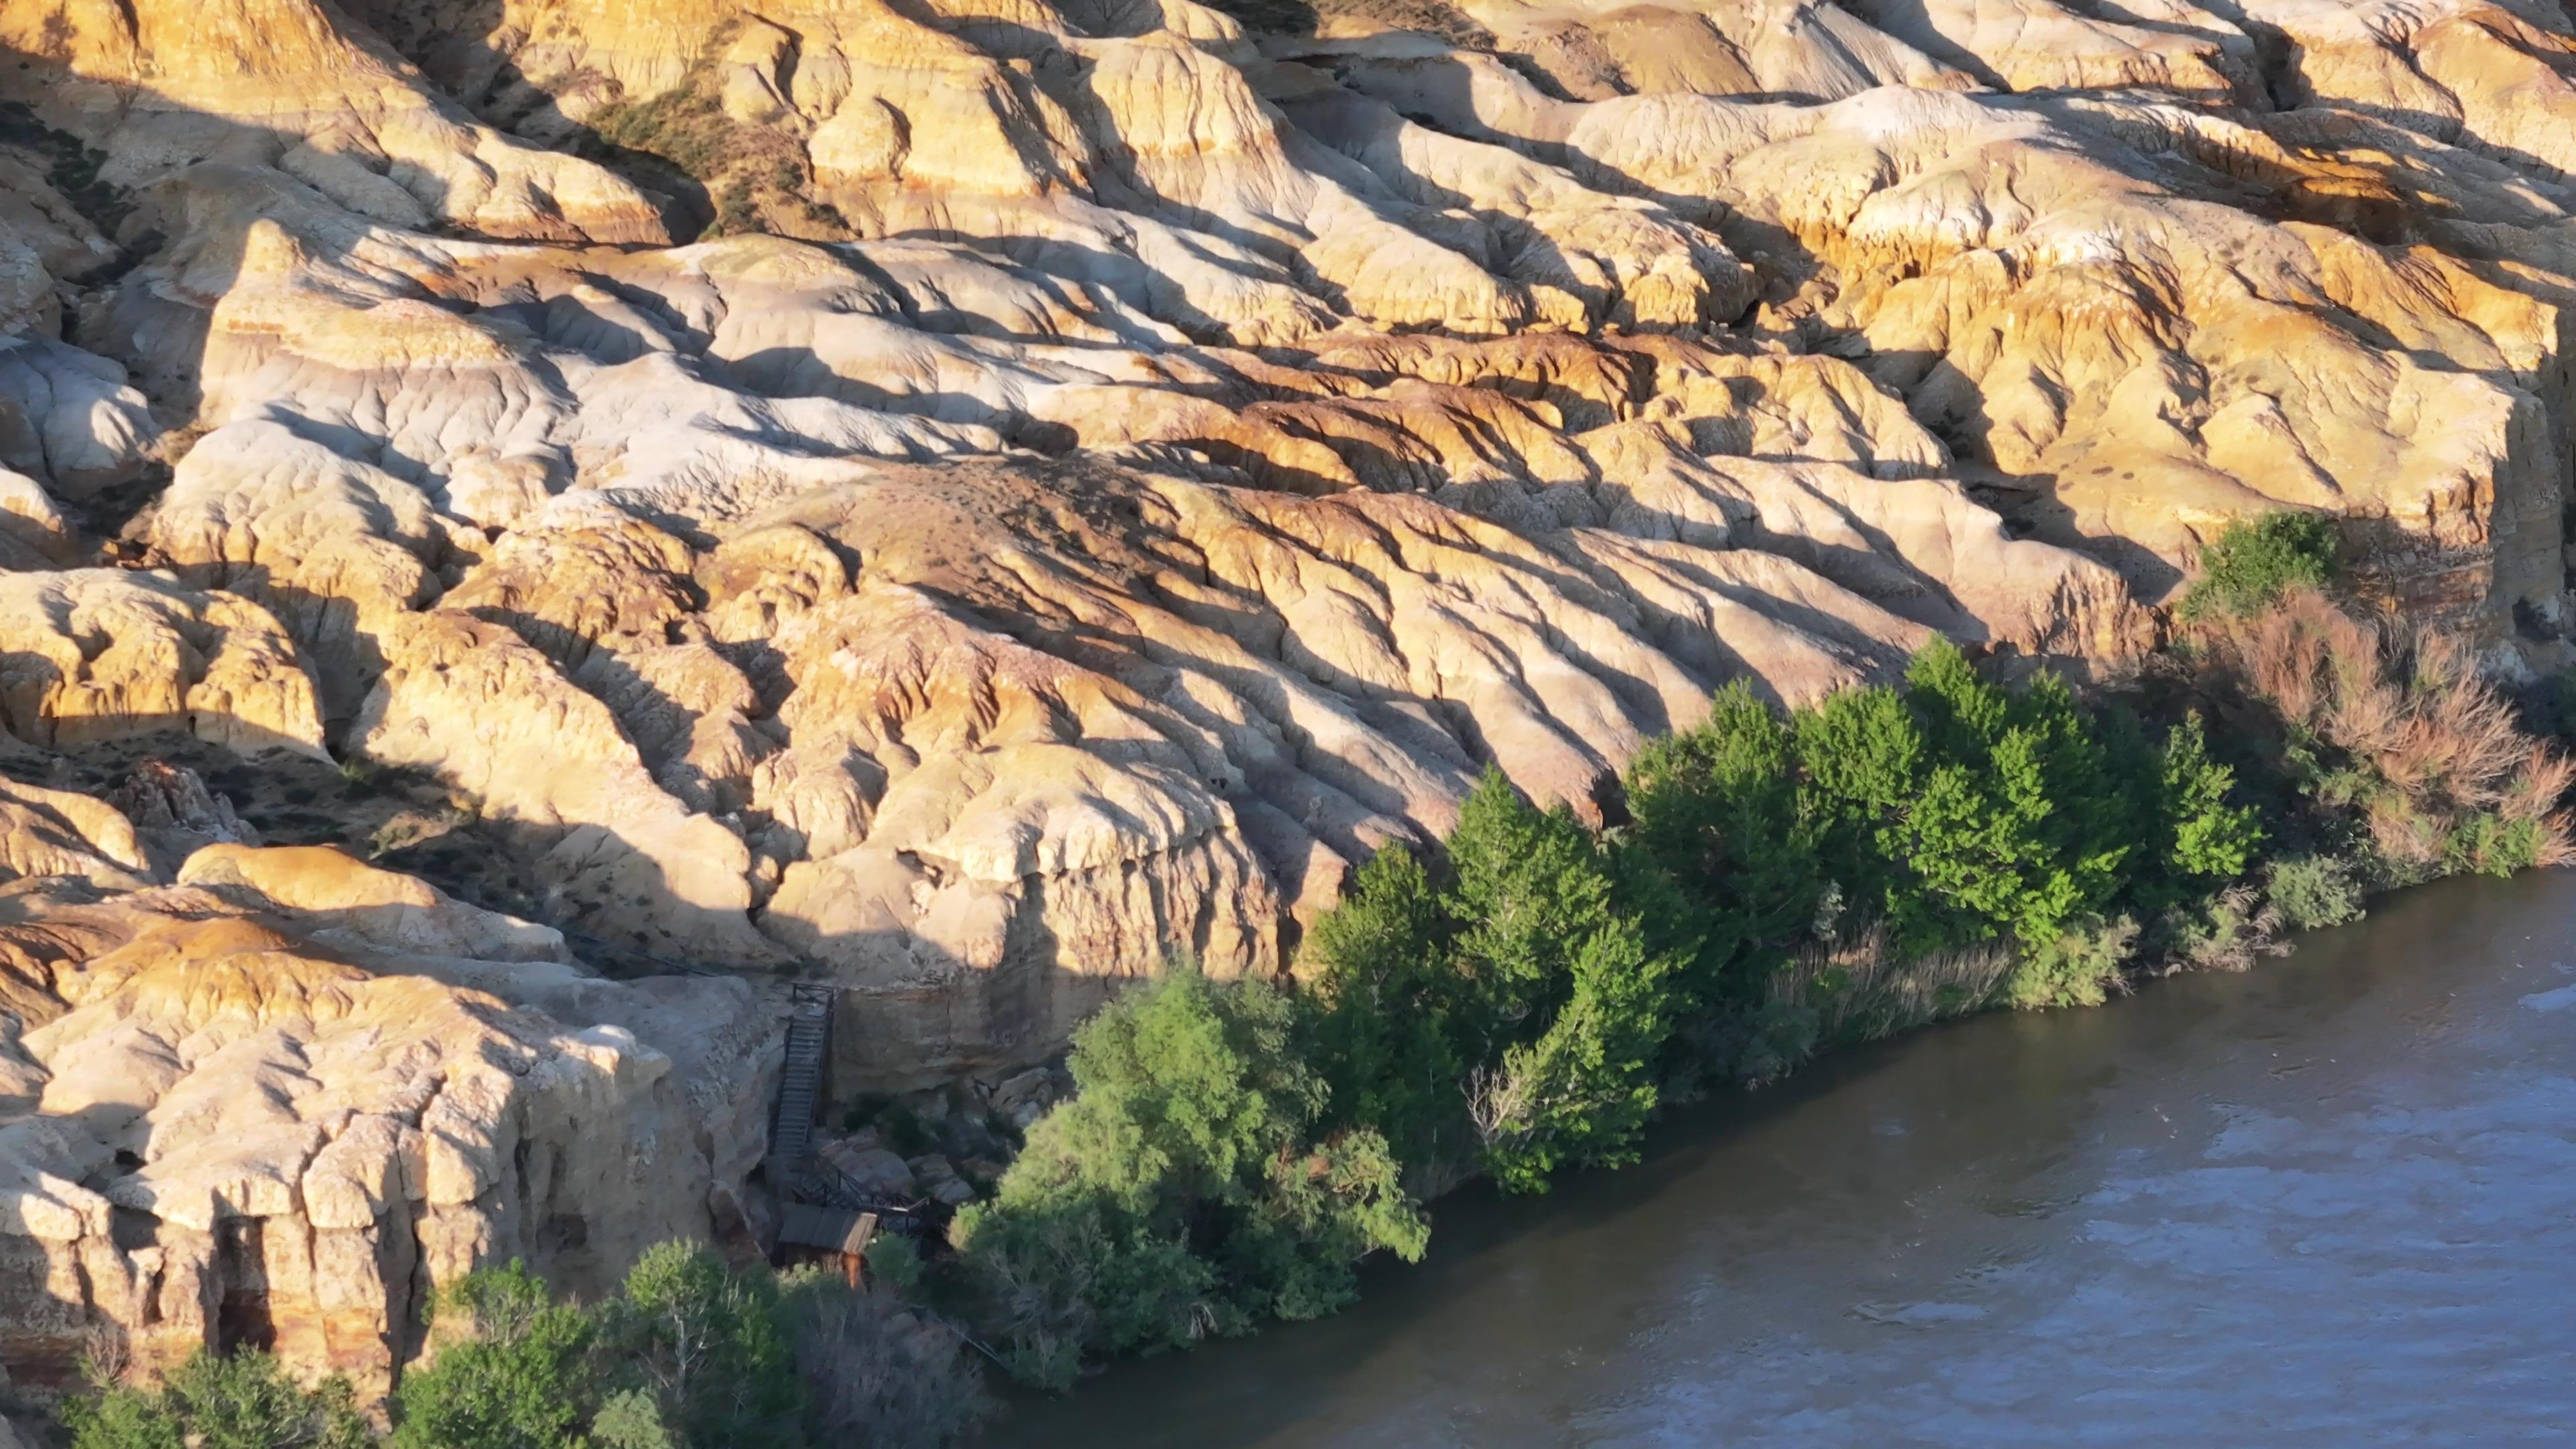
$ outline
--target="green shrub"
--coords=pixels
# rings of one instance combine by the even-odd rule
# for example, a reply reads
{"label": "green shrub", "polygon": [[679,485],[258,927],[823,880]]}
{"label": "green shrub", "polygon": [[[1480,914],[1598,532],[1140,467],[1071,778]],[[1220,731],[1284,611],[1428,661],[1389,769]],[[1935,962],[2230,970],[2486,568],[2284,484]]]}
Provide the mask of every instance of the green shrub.
{"label": "green shrub", "polygon": [[592,1318],[578,1307],[552,1304],[542,1283],[515,1260],[509,1267],[471,1273],[439,1298],[432,1328],[441,1331],[433,1362],[405,1373],[396,1395],[395,1449],[578,1449],[598,1398],[598,1378],[589,1357],[597,1331]]}
{"label": "green shrub", "polygon": [[592,1420],[591,1442],[601,1449],[679,1449],[679,1444],[664,1423],[658,1403],[650,1392],[640,1389],[628,1389],[608,1397]]}
{"label": "green shrub", "polygon": [[2099,1005],[2123,983],[2123,967],[2135,951],[2140,925],[2126,916],[2107,921],[2095,917],[2071,924],[2035,947],[2027,946],[2003,985],[2002,995],[2007,1004],[2024,1009]]}
{"label": "green shrub", "polygon": [[2544,821],[2534,818],[2511,819],[2497,811],[2483,810],[2465,814],[2455,822],[2442,844],[2442,858],[2446,874],[2479,873],[2506,877],[2540,864],[2549,839]]}
{"label": "green shrub", "polygon": [[2285,917],[2276,905],[2266,901],[2251,882],[2241,882],[2213,894],[2188,909],[2176,911],[2169,918],[2166,946],[2171,963],[2201,970],[2244,971],[2262,956],[2285,954],[2290,948],[2279,940]]}
{"label": "green shrub", "polygon": [[1218,986],[1182,965],[1151,985],[1123,996],[1079,1029],[1069,1063],[1078,1091],[1037,1123],[991,1200],[961,1212],[951,1235],[1005,1345],[1002,1357],[1016,1377],[1062,1387],[1088,1355],[1173,1349],[1210,1335],[1238,1332],[1264,1316],[1308,1317],[1337,1308],[1352,1296],[1355,1261],[1378,1248],[1418,1258],[1428,1227],[1398,1183],[1398,1167],[1374,1130],[1315,1135],[1330,1089],[1295,1053],[1294,1006],[1280,991],[1256,980]]}
{"label": "green shrub", "polygon": [[2315,930],[2363,918],[2365,890],[2348,863],[2331,855],[2305,855],[2275,859],[2265,871],[2266,890],[2273,906],[2280,912],[2284,926],[2293,930]]}
{"label": "green shrub", "polygon": [[72,1437],[73,1449],[185,1449],[186,1430],[159,1393],[112,1383],[97,1383],[95,1397],[68,1399],[60,1414]]}
{"label": "green shrub", "polygon": [[868,1282],[899,1300],[915,1297],[925,1272],[925,1266],[920,1250],[910,1238],[890,1233],[881,1233],[870,1242],[863,1256]]}
{"label": "green shrub", "polygon": [[2325,589],[2336,575],[2338,533],[2334,519],[2322,513],[2282,511],[2230,523],[2201,554],[2202,577],[2186,592],[2179,611],[2186,620],[2247,616],[2276,601],[2292,588]]}
{"label": "green shrub", "polygon": [[2214,760],[2208,752],[2200,716],[2195,712],[2170,730],[2160,757],[2161,787],[2153,824],[2165,871],[2192,884],[2234,880],[2244,875],[2254,863],[2264,835],[2255,808],[2231,804],[2234,770]]}
{"label": "green shrub", "polygon": [[372,1442],[372,1433],[355,1408],[351,1385],[336,1376],[310,1392],[289,1381],[271,1355],[250,1350],[223,1357],[201,1351],[170,1373],[157,1390],[100,1383],[97,1398],[67,1401],[62,1415],[76,1449],[347,1449],[359,1449]]}

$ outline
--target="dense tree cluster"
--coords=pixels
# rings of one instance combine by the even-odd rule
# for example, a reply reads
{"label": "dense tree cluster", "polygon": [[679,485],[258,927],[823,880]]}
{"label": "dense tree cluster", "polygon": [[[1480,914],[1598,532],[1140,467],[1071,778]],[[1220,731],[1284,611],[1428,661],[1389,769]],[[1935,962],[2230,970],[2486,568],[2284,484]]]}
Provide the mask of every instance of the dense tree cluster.
{"label": "dense tree cluster", "polygon": [[[2391,643],[2314,592],[2333,572],[2333,532],[2301,516],[2236,527],[2213,548],[2187,650],[2088,704],[2047,672],[2008,688],[1946,640],[1928,645],[1897,684],[1853,689],[1786,713],[1739,683],[1719,692],[1705,721],[1650,744],[1626,772],[1624,821],[1596,833],[1563,806],[1541,811],[1489,772],[1436,857],[1390,847],[1368,862],[1307,935],[1294,994],[1261,983],[1209,984],[1188,970],[1112,1006],[1084,1032],[1073,1058],[1080,1094],[1039,1126],[995,1201],[969,1214],[960,1237],[988,1318],[1012,1341],[1014,1368],[1039,1382],[1064,1383],[1081,1356],[1154,1348],[1330,1308],[1349,1294],[1351,1260],[1379,1248],[1418,1254],[1425,1236],[1413,1201],[1480,1174],[1509,1191],[1540,1191],[1564,1168],[1630,1162],[1659,1103],[1723,1080],[1772,1078],[1823,1048],[1978,1009],[2096,1004],[2142,971],[2247,965],[2289,930],[2351,921],[2368,891],[2464,869],[2509,870],[2565,853],[2568,765],[2515,728],[2505,704],[2438,638]],[[2227,716],[2226,749],[2214,745],[2209,711]]]}

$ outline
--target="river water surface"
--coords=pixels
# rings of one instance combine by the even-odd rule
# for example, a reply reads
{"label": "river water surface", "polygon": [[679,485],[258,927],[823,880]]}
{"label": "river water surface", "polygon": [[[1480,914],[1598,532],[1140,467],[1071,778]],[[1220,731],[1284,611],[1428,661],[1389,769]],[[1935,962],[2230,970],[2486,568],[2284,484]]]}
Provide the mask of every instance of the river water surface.
{"label": "river water surface", "polygon": [[1677,1113],[1639,1169],[1580,1177],[1533,1201],[1465,1194],[1439,1204],[1427,1263],[1367,1274],[1365,1301],[1337,1318],[1116,1368],[1065,1398],[1020,1403],[993,1442],[1052,1449],[1282,1449],[1286,1446],[1831,1445],[2576,1445],[2576,873],[2447,884],[2380,902],[2366,923],[2323,934],[2247,975],[2170,979],[2101,1010],[1983,1017],[1824,1060],[1779,1088]]}

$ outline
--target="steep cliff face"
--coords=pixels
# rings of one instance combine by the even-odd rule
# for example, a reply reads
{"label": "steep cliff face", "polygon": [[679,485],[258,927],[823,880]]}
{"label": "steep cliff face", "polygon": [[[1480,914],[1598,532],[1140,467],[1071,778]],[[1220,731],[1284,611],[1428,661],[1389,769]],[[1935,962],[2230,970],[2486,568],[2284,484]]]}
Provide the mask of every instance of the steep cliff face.
{"label": "steep cliff face", "polygon": [[[1885,672],[1936,630],[1998,652],[2109,670],[2151,646],[2202,545],[2230,520],[2285,506],[2337,515],[2360,578],[2395,604],[2545,660],[2565,656],[2572,28],[2553,6],[2483,3],[2068,6],[2049,0],[1527,6],[1515,0],[808,0],[750,8],[727,0],[75,0],[0,7],[0,832],[0,1087],[21,1209],[0,1208],[2,1359],[57,1373],[97,1323],[165,1348],[247,1332],[383,1381],[425,1282],[511,1251],[603,1275],[653,1233],[712,1231],[705,1207],[749,1166],[769,974],[838,982],[842,1090],[902,1088],[1035,1062],[1116,986],[1187,950],[1221,973],[1289,970],[1299,929],[1374,848],[1438,834],[1481,769],[1608,819],[1622,761],[1737,676],[1792,703]],[[189,830],[102,792],[155,750],[231,771],[244,830]],[[560,1184],[643,1161],[685,1189],[588,1210]],[[447,887],[229,842],[256,833],[375,856]]]}
{"label": "steep cliff face", "polygon": [[205,1347],[265,1346],[308,1373],[341,1372],[374,1397],[416,1348],[427,1294],[475,1267],[522,1257],[567,1291],[600,1292],[651,1242],[721,1233],[729,1198],[760,1154],[775,1063],[774,1007],[746,980],[674,977],[617,985],[568,965],[560,933],[486,913],[330,849],[206,846],[167,887],[131,889],[128,841],[110,825],[79,875],[59,871],[11,893],[0,949],[14,982],[0,1053],[0,1364],[23,1392],[73,1386],[85,1356],[155,1369]]}

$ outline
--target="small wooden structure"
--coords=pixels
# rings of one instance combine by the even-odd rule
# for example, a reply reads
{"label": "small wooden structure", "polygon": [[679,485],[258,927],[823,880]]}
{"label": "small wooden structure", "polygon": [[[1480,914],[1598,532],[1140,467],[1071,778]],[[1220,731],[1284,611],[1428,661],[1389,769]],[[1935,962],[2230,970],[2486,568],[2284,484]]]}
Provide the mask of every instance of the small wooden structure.
{"label": "small wooden structure", "polygon": [[838,1269],[852,1288],[862,1286],[865,1250],[876,1234],[879,1219],[876,1213],[802,1203],[786,1204],[779,1237],[779,1249],[783,1267],[815,1262]]}

